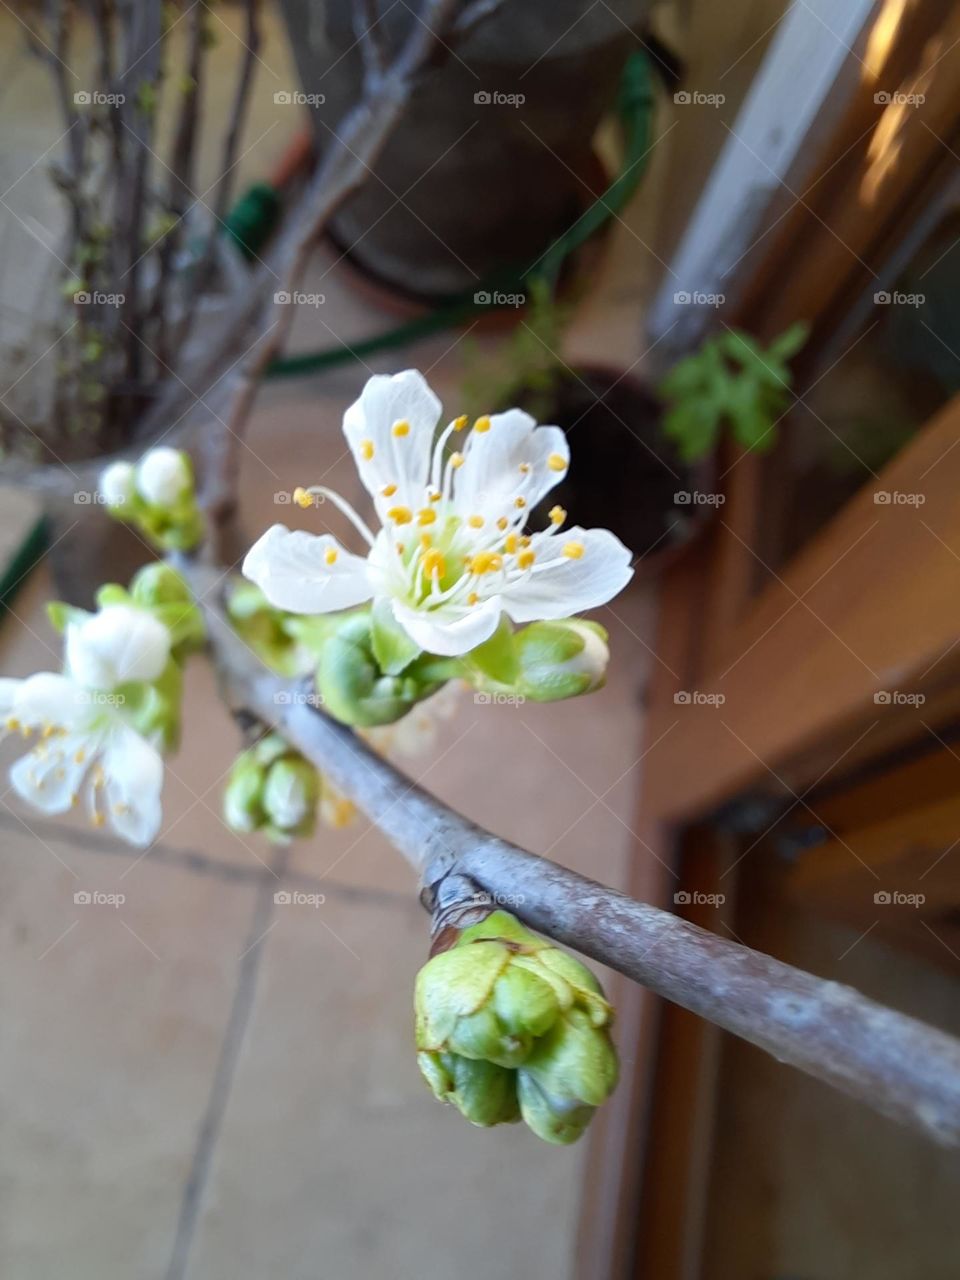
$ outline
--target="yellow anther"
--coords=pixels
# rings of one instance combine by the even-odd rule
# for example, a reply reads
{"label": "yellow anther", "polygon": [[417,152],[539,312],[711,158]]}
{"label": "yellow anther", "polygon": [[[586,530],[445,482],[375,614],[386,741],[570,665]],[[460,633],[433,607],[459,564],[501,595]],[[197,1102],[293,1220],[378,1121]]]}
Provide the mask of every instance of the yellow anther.
{"label": "yellow anther", "polygon": [[12,732],[18,731],[21,727],[19,720],[15,717],[10,716],[5,722],[6,729]]}
{"label": "yellow anther", "polygon": [[422,565],[425,576],[443,578],[446,573],[446,566],[443,554],[438,550],[433,548],[425,551],[422,557]]}
{"label": "yellow anther", "polygon": [[479,575],[498,570],[502,567],[502,556],[495,552],[489,551],[480,551],[470,558],[470,572]]}
{"label": "yellow anther", "polygon": [[82,748],[77,750],[74,756],[74,762],[77,764],[83,764],[86,758],[86,753]]}
{"label": "yellow anther", "polygon": [[437,491],[429,494],[429,501],[432,503],[439,503],[443,495]]}
{"label": "yellow anther", "polygon": [[467,523],[472,529],[481,529],[484,525],[484,518],[479,515],[476,514],[468,516]]}
{"label": "yellow anther", "polygon": [[531,543],[531,538],[527,535],[521,535],[519,541],[522,548],[528,547]]}
{"label": "yellow anther", "polygon": [[44,739],[49,739],[57,733],[57,727],[54,725],[49,723],[43,726],[41,737]]}
{"label": "yellow anther", "polygon": [[519,464],[519,469],[520,473],[525,475],[530,473],[531,469],[531,464],[527,462],[523,462]]}
{"label": "yellow anther", "polygon": [[436,511],[431,508],[423,508],[418,512],[417,519],[418,524],[422,526],[426,526],[434,524],[437,518]]}
{"label": "yellow anther", "polygon": [[476,419],[474,426],[475,431],[482,434],[488,432],[491,428],[491,420],[489,416],[484,415]]}
{"label": "yellow anther", "polygon": [[452,469],[458,469],[464,464],[464,455],[459,452],[455,452],[450,455],[449,464]]}
{"label": "yellow anther", "polygon": [[65,769],[59,766],[55,771],[55,778],[58,780],[62,780],[66,777]]}
{"label": "yellow anther", "polygon": [[121,816],[129,812],[130,808],[126,803],[120,802],[112,805],[112,812],[116,815]]}
{"label": "yellow anther", "polygon": [[566,470],[568,464],[566,459],[561,455],[557,453],[552,453],[547,460],[547,465],[552,471],[559,472]]}
{"label": "yellow anther", "polygon": [[392,426],[392,433],[395,438],[402,438],[408,436],[410,432],[410,425],[408,421],[404,420],[399,420]]}
{"label": "yellow anther", "polygon": [[467,603],[471,606],[476,605],[479,601],[479,597],[477,593],[471,592],[467,598]]}
{"label": "yellow anther", "polygon": [[468,415],[464,414],[457,417],[454,421],[453,425],[455,431],[460,432],[466,428],[469,420]]}
{"label": "yellow anther", "polygon": [[369,439],[365,439],[360,442],[360,454],[363,460],[368,461],[372,460],[375,451],[373,441]]}
{"label": "yellow anther", "polygon": [[497,521],[497,526],[499,530],[503,531],[507,529],[509,524],[509,520],[505,517],[500,517]]}
{"label": "yellow anther", "polygon": [[336,829],[348,826],[352,821],[356,813],[356,808],[352,801],[345,797],[339,797],[332,805],[326,814],[329,825]]}
{"label": "yellow anther", "polygon": [[518,566],[521,570],[526,569],[533,565],[535,558],[535,554],[532,550],[526,549],[521,551],[517,558],[517,562]]}
{"label": "yellow anther", "polygon": [[299,486],[295,488],[293,495],[293,501],[302,508],[306,509],[312,505],[313,500],[308,490]]}
{"label": "yellow anther", "polygon": [[105,822],[105,815],[98,811],[95,811],[91,816],[91,822],[94,827],[99,828],[104,826]]}
{"label": "yellow anther", "polygon": [[516,532],[510,532],[505,540],[504,547],[505,551],[509,554],[516,554],[518,547],[518,536]]}
{"label": "yellow anther", "polygon": [[522,497],[516,497],[514,500],[514,504],[516,508],[521,510],[525,508],[527,504],[525,499]]}
{"label": "yellow anther", "polygon": [[576,541],[572,541],[565,544],[563,548],[563,555],[568,558],[578,560],[583,557],[585,549],[583,543]]}
{"label": "yellow anther", "polygon": [[554,525],[559,526],[565,521],[567,514],[566,510],[561,505],[556,505],[549,511],[549,518]]}
{"label": "yellow anther", "polygon": [[338,557],[338,550],[334,547],[328,547],[324,554],[324,558],[325,562],[328,566],[332,566],[336,561]]}
{"label": "yellow anther", "polygon": [[103,787],[105,780],[105,776],[102,766],[97,765],[94,771],[93,777],[94,787]]}
{"label": "yellow anther", "polygon": [[402,506],[396,506],[389,509],[387,513],[388,518],[396,524],[401,525],[412,522],[413,517],[409,508]]}
{"label": "yellow anther", "polygon": [[401,542],[396,542],[396,550],[401,556],[405,554],[406,548],[405,544]]}
{"label": "yellow anther", "polygon": [[393,496],[397,491],[397,485],[392,483],[385,486],[381,489],[381,495],[388,498]]}

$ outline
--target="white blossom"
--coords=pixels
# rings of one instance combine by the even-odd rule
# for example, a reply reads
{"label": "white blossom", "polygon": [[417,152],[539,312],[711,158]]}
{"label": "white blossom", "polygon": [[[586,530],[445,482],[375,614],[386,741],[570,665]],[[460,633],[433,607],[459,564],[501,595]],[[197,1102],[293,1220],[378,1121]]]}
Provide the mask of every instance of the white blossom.
{"label": "white blossom", "polygon": [[479,418],[471,425],[461,416],[437,433],[442,406],[420,373],[411,370],[393,376],[374,375],[344,417],[344,433],[382,526],[375,535],[343,498],[321,487],[297,491],[303,506],[312,505],[311,495],[322,493],[347,514],[367,545],[366,556],[353,554],[328,533],[316,535],[277,524],[266,531],[248,553],[242,569],[274,606],[295,613],[326,613],[381,599],[388,599],[395,621],[421,649],[444,657],[467,653],[492,635],[504,613],[516,623],[565,617],[603,604],[621,590],[632,576],[630,551],[607,529],[564,528],[567,513],[555,505],[546,530],[526,532],[529,513],[567,472],[570,452],[563,432],[557,426],[538,426],[532,417],[518,409]]}

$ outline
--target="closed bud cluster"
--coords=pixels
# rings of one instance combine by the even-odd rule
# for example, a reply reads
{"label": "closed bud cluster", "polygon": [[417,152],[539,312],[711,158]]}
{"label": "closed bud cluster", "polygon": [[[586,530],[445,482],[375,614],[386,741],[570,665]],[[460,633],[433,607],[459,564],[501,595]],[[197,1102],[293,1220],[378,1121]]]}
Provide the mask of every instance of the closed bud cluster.
{"label": "closed bud cluster", "polygon": [[192,467],[188,454],[164,445],[148,451],[136,465],[122,461],[111,464],[101,474],[99,482],[100,494],[110,513],[118,519],[136,526],[158,549],[187,551],[194,548],[203,537],[203,522],[197,505]]}
{"label": "closed bud cluster", "polygon": [[314,831],[320,788],[319,777],[315,768],[277,734],[269,734],[239,756],[232,767],[224,794],[223,807],[225,822],[235,831],[244,834],[262,831],[272,840],[285,842],[296,836],[308,836]]}
{"label": "closed bud cluster", "polygon": [[418,974],[415,999],[418,1064],[436,1098],[453,1103],[470,1122],[485,1126],[523,1119],[538,1137],[553,1144],[570,1144],[583,1133],[597,1107],[610,1095],[616,1084],[619,1066],[609,1032],[614,1014],[593,974],[575,958],[530,932],[512,914],[499,910],[459,933],[453,946],[430,959]]}

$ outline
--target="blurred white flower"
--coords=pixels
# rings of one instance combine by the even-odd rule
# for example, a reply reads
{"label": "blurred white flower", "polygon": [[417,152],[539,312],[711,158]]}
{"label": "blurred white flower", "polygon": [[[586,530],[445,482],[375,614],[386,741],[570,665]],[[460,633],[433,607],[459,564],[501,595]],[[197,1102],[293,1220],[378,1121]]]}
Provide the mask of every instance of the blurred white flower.
{"label": "blurred white flower", "polygon": [[165,446],[160,446],[148,451],[139,462],[136,469],[136,482],[139,493],[150,503],[160,506],[170,506],[180,500],[192,484],[192,476],[188,461],[181,451]]}
{"label": "blurred white flower", "polygon": [[372,376],[344,418],[344,433],[382,525],[376,537],[348,503],[324,487],[296,491],[300,505],[312,506],[311,494],[324,494],[345,513],[369,546],[366,556],[353,555],[331,536],[273,525],[249,551],[242,569],[274,606],[295,613],[324,613],[354,607],[372,599],[388,599],[395,621],[423,651],[445,656],[465,654],[492,636],[504,612],[516,623],[563,618],[605,603],[624,587],[632,575],[630,552],[609,530],[574,528],[561,532],[567,513],[555,505],[547,530],[524,533],[530,511],[568,471],[569,449],[563,432],[556,426],[537,426],[533,418],[518,409],[479,418],[469,430],[466,417],[457,418],[436,436],[442,406],[420,373],[410,370],[393,376]]}
{"label": "blurred white flower", "polygon": [[130,843],[146,847],[155,837],[161,822],[162,759],[157,749],[130,724],[125,683],[158,678],[166,664],[170,647],[169,633],[156,619],[138,609],[118,605],[67,626],[65,673],[40,672],[22,680],[0,677],[0,713],[5,733],[19,732],[26,741],[37,735],[37,743],[11,767],[10,780],[16,794],[42,812],[54,815],[68,810],[85,798],[92,822],[100,827],[108,820],[119,835]]}
{"label": "blurred white flower", "polygon": [[135,486],[135,469],[132,463],[121,461],[110,465],[101,474],[99,480],[99,491],[105,503],[109,506],[122,506],[133,497]]}

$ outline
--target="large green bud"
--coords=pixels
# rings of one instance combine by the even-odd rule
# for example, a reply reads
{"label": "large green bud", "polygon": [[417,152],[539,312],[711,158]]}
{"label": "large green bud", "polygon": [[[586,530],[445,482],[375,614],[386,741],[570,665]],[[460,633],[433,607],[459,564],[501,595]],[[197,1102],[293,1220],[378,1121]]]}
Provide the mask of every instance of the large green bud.
{"label": "large green bud", "polygon": [[[608,1034],[613,1012],[593,974],[577,960],[529,931],[509,912],[498,910],[462,931],[451,948],[433,957],[419,972],[416,985],[416,1038],[421,1070],[438,1099],[452,1101],[473,1123],[490,1124],[515,1118],[515,1100],[532,1130],[549,1142],[571,1142],[580,1136],[594,1109],[612,1090],[616,1082],[616,1056]],[[482,1072],[463,1063],[481,1064],[499,1070]],[[512,1091],[507,1101],[505,1071]]]}
{"label": "large green bud", "polygon": [[493,637],[465,658],[465,676],[478,689],[500,697],[545,702],[561,700],[596,690],[604,685],[609,656],[606,630],[597,623],[571,618],[532,623],[516,632],[504,621]]}
{"label": "large green bud", "polygon": [[224,794],[223,811],[226,824],[239,833],[263,832],[276,841],[285,842],[296,836],[310,835],[314,831],[320,784],[316,769],[277,734],[270,734],[239,755],[232,768]]}

